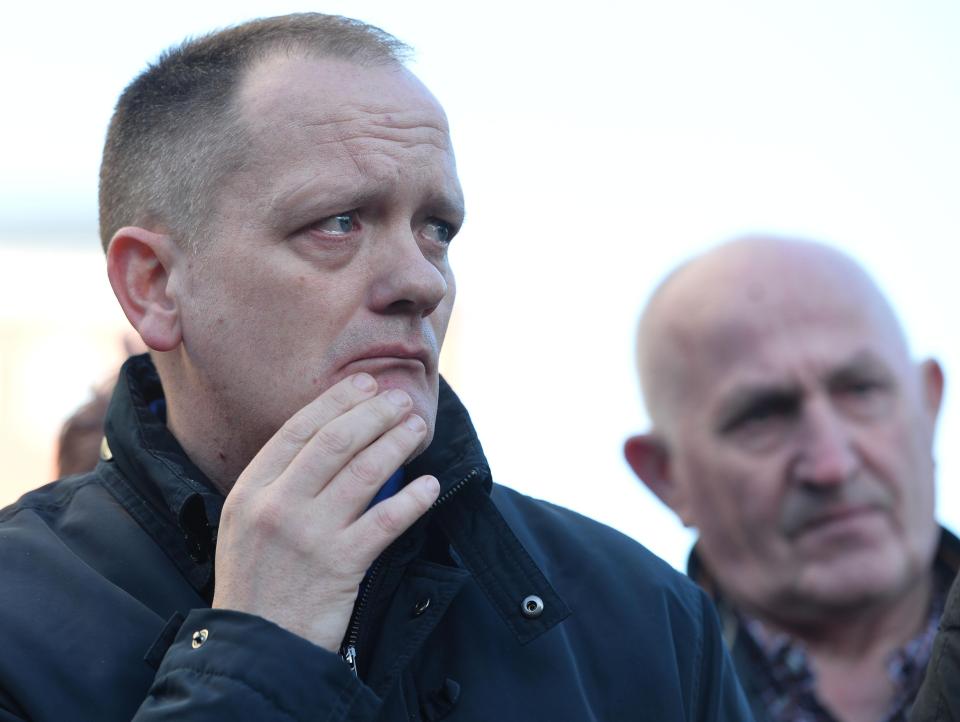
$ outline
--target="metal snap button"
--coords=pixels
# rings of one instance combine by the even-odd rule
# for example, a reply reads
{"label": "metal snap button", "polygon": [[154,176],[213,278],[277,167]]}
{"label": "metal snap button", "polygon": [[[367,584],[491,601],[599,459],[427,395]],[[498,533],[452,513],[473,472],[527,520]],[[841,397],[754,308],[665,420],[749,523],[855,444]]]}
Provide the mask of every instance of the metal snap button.
{"label": "metal snap button", "polygon": [[196,649],[202,646],[207,639],[209,635],[208,629],[200,629],[202,630],[195,631],[192,636],[192,648]]}
{"label": "metal snap button", "polygon": [[428,596],[417,601],[413,608],[412,612],[412,616],[416,617],[421,615],[430,607],[431,600]]}
{"label": "metal snap button", "polygon": [[539,596],[533,595],[529,595],[521,602],[521,613],[527,618],[534,619],[542,615],[544,608],[543,600]]}

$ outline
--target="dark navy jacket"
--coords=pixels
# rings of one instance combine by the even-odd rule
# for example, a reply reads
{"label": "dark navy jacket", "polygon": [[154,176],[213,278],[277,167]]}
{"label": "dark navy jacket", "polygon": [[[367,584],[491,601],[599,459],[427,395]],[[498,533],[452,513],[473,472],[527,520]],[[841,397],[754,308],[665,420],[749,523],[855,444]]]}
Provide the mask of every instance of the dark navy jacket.
{"label": "dark navy jacket", "polygon": [[441,501],[377,561],[348,635],[358,651],[356,675],[343,659],[257,616],[210,608],[216,530],[222,501],[148,405],[163,394],[156,373],[146,356],[132,358],[125,366],[108,414],[103,459],[93,473],[61,480],[27,495],[0,515],[0,719],[40,722],[152,720],[646,720],[657,722],[749,720],[749,713],[724,648],[713,606],[693,584],[627,537],[574,513],[494,485],[465,409],[450,389],[443,384],[435,440],[408,472],[430,471],[441,480]]}

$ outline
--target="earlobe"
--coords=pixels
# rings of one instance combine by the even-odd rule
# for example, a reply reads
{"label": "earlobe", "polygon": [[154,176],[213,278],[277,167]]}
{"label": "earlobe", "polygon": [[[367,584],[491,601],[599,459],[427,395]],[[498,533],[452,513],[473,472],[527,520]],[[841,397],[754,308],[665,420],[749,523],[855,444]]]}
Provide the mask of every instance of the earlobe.
{"label": "earlobe", "polygon": [[156,351],[170,351],[178,345],[182,339],[178,301],[175,291],[170,282],[172,272],[182,253],[181,249],[169,235],[154,232],[138,227],[123,227],[114,234],[107,251],[107,272],[113,290],[127,318],[149,348]]}
{"label": "earlobe", "polygon": [[662,502],[676,513],[684,524],[688,527],[691,523],[687,516],[685,497],[682,489],[672,475],[671,470],[669,450],[664,442],[652,434],[640,434],[628,438],[624,445],[624,454],[628,463],[639,478]]}

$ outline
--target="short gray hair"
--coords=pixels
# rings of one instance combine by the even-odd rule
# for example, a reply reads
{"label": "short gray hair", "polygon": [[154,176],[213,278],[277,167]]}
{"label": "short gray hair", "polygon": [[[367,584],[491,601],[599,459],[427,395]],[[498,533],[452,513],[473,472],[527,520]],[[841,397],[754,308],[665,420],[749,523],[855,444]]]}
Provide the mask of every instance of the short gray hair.
{"label": "short gray hair", "polygon": [[170,49],[132,81],[121,94],[109,126],[100,171],[100,236],[105,251],[116,230],[126,225],[161,226],[185,247],[196,248],[211,213],[212,200],[220,179],[244,162],[244,131],[232,101],[245,70],[272,55],[282,54],[337,58],[365,65],[404,64],[411,48],[383,30],[363,22],[339,16],[314,13],[303,13],[255,20],[188,40]]}

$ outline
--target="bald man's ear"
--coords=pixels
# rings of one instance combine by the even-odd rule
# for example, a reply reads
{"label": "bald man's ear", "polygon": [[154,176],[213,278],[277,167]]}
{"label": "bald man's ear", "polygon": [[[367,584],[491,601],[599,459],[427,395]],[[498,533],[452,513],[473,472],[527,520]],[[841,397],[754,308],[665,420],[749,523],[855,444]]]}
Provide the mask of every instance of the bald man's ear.
{"label": "bald man's ear", "polygon": [[936,423],[942,400],[945,380],[943,371],[939,363],[934,359],[928,359],[920,364],[921,378],[925,404],[932,423]]}
{"label": "bald man's ear", "polygon": [[687,496],[684,490],[672,476],[669,451],[664,442],[653,434],[643,434],[629,437],[624,444],[624,454],[628,463],[644,484],[667,506],[675,512],[686,526],[691,525],[687,507]]}
{"label": "bald man's ear", "polygon": [[158,351],[168,351],[177,347],[182,339],[178,301],[170,283],[171,271],[183,252],[170,236],[135,227],[123,227],[113,236],[107,251],[107,272],[113,290],[127,318],[149,348]]}

